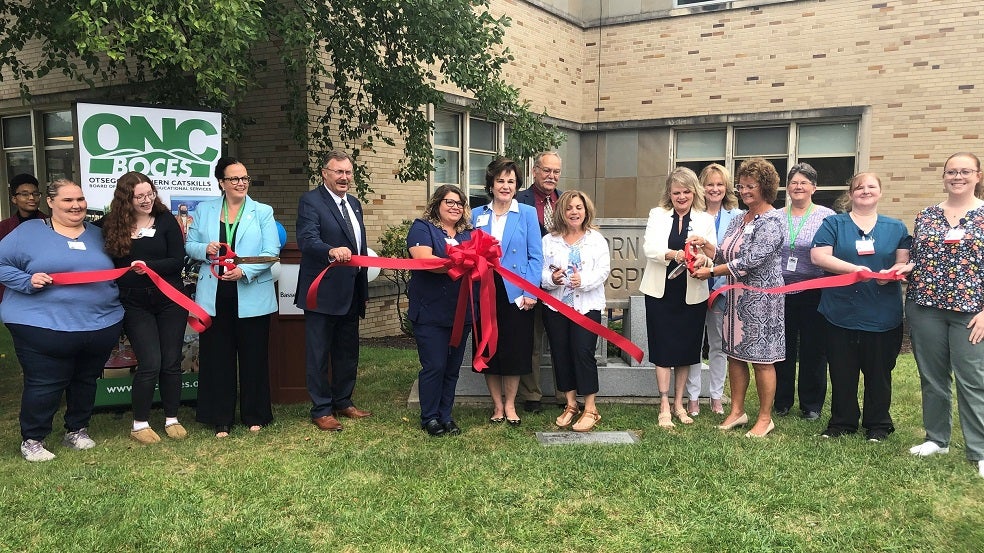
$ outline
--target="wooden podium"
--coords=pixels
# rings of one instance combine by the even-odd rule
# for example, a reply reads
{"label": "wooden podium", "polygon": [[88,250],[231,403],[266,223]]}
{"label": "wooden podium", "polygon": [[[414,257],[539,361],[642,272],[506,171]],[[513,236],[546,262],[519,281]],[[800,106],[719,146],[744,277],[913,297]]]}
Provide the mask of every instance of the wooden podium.
{"label": "wooden podium", "polygon": [[[305,327],[303,314],[285,314],[281,307],[273,316],[271,320],[269,354],[269,365],[272,403],[282,404],[310,402],[310,398],[306,384],[305,357]],[[296,243],[288,242],[280,252],[282,274],[292,265],[296,266],[300,264],[301,255]],[[284,280],[279,280],[276,284],[279,305],[295,293],[294,289],[281,289]],[[294,286],[296,278],[288,282],[289,288]]]}

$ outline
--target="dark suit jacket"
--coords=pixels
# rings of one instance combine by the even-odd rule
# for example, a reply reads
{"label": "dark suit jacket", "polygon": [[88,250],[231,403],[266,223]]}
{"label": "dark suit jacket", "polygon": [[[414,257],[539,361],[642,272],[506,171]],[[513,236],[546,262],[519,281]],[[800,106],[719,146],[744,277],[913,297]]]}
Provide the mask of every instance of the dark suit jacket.
{"label": "dark suit jacket", "polygon": [[[332,195],[323,184],[301,196],[298,207],[296,227],[297,243],[302,255],[299,270],[295,304],[302,309],[309,309],[305,304],[308,289],[315,278],[328,264],[328,250],[338,247],[348,247],[354,254],[366,255],[367,251],[365,228],[361,206],[357,199],[347,194],[346,199],[354,212],[361,231],[361,248],[357,249],[355,236],[350,232]],[[368,298],[367,268],[337,267],[327,272],[318,289],[316,312],[342,317],[348,313],[354,297],[361,317],[365,317],[365,304]]]}
{"label": "dark suit jacket", "polygon": [[[536,209],[535,197],[534,194],[533,187],[532,185],[527,188],[519,192],[516,197],[516,200],[520,203],[532,206]],[[539,223],[541,237],[546,235],[548,231],[541,220]],[[559,189],[554,189],[558,199],[563,192]],[[538,218],[539,220],[539,213]]]}

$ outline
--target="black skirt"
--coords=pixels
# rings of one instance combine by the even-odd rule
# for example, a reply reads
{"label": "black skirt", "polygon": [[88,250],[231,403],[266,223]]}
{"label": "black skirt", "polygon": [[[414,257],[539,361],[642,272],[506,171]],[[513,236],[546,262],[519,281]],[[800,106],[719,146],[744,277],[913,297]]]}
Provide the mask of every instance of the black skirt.
{"label": "black skirt", "polygon": [[[496,294],[496,318],[498,333],[498,343],[496,353],[488,362],[489,367],[482,371],[471,370],[485,374],[511,376],[519,376],[532,373],[532,366],[534,310],[520,310],[515,303],[509,301],[502,278],[496,273],[494,277]],[[472,337],[474,354],[481,335],[481,317],[478,317],[476,322],[478,333]]]}

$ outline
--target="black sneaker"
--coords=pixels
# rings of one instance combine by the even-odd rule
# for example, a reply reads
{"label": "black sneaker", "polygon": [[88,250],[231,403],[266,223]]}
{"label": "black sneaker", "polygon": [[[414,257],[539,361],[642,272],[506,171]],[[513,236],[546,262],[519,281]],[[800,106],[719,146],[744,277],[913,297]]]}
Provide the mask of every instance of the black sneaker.
{"label": "black sneaker", "polygon": [[880,442],[888,438],[889,434],[887,431],[879,429],[875,429],[867,432],[867,440],[870,442]]}
{"label": "black sneaker", "polygon": [[776,408],[774,413],[778,416],[783,417],[787,416],[790,412],[791,408],[789,407],[785,407],[781,408]]}
{"label": "black sneaker", "polygon": [[820,436],[823,438],[837,438],[841,437],[845,435],[857,433],[853,430],[834,428],[829,428],[829,427],[823,431]]}
{"label": "black sneaker", "polygon": [[814,421],[819,419],[821,415],[819,411],[802,411],[800,415],[802,419],[810,421]]}

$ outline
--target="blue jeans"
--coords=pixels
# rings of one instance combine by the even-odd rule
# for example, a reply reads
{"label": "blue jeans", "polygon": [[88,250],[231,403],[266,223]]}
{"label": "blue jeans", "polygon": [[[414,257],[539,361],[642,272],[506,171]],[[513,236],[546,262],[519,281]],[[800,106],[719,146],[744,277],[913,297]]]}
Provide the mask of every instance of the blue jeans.
{"label": "blue jeans", "polygon": [[20,414],[21,435],[24,440],[31,439],[41,441],[52,431],[52,419],[59,408],[63,392],[67,403],[64,421],[66,431],[75,431],[88,426],[94,406],[97,380],[121,334],[122,321],[102,330],[73,332],[59,331],[19,324],[8,324],[17,356],[23,370],[24,384]]}
{"label": "blue jeans", "polygon": [[132,385],[132,397],[133,417],[135,421],[148,421],[155,388],[159,381],[160,395],[166,417],[176,417],[180,403],[182,347],[188,312],[169,299],[156,288],[120,288],[120,300],[125,310],[124,330],[129,339],[138,362]]}

